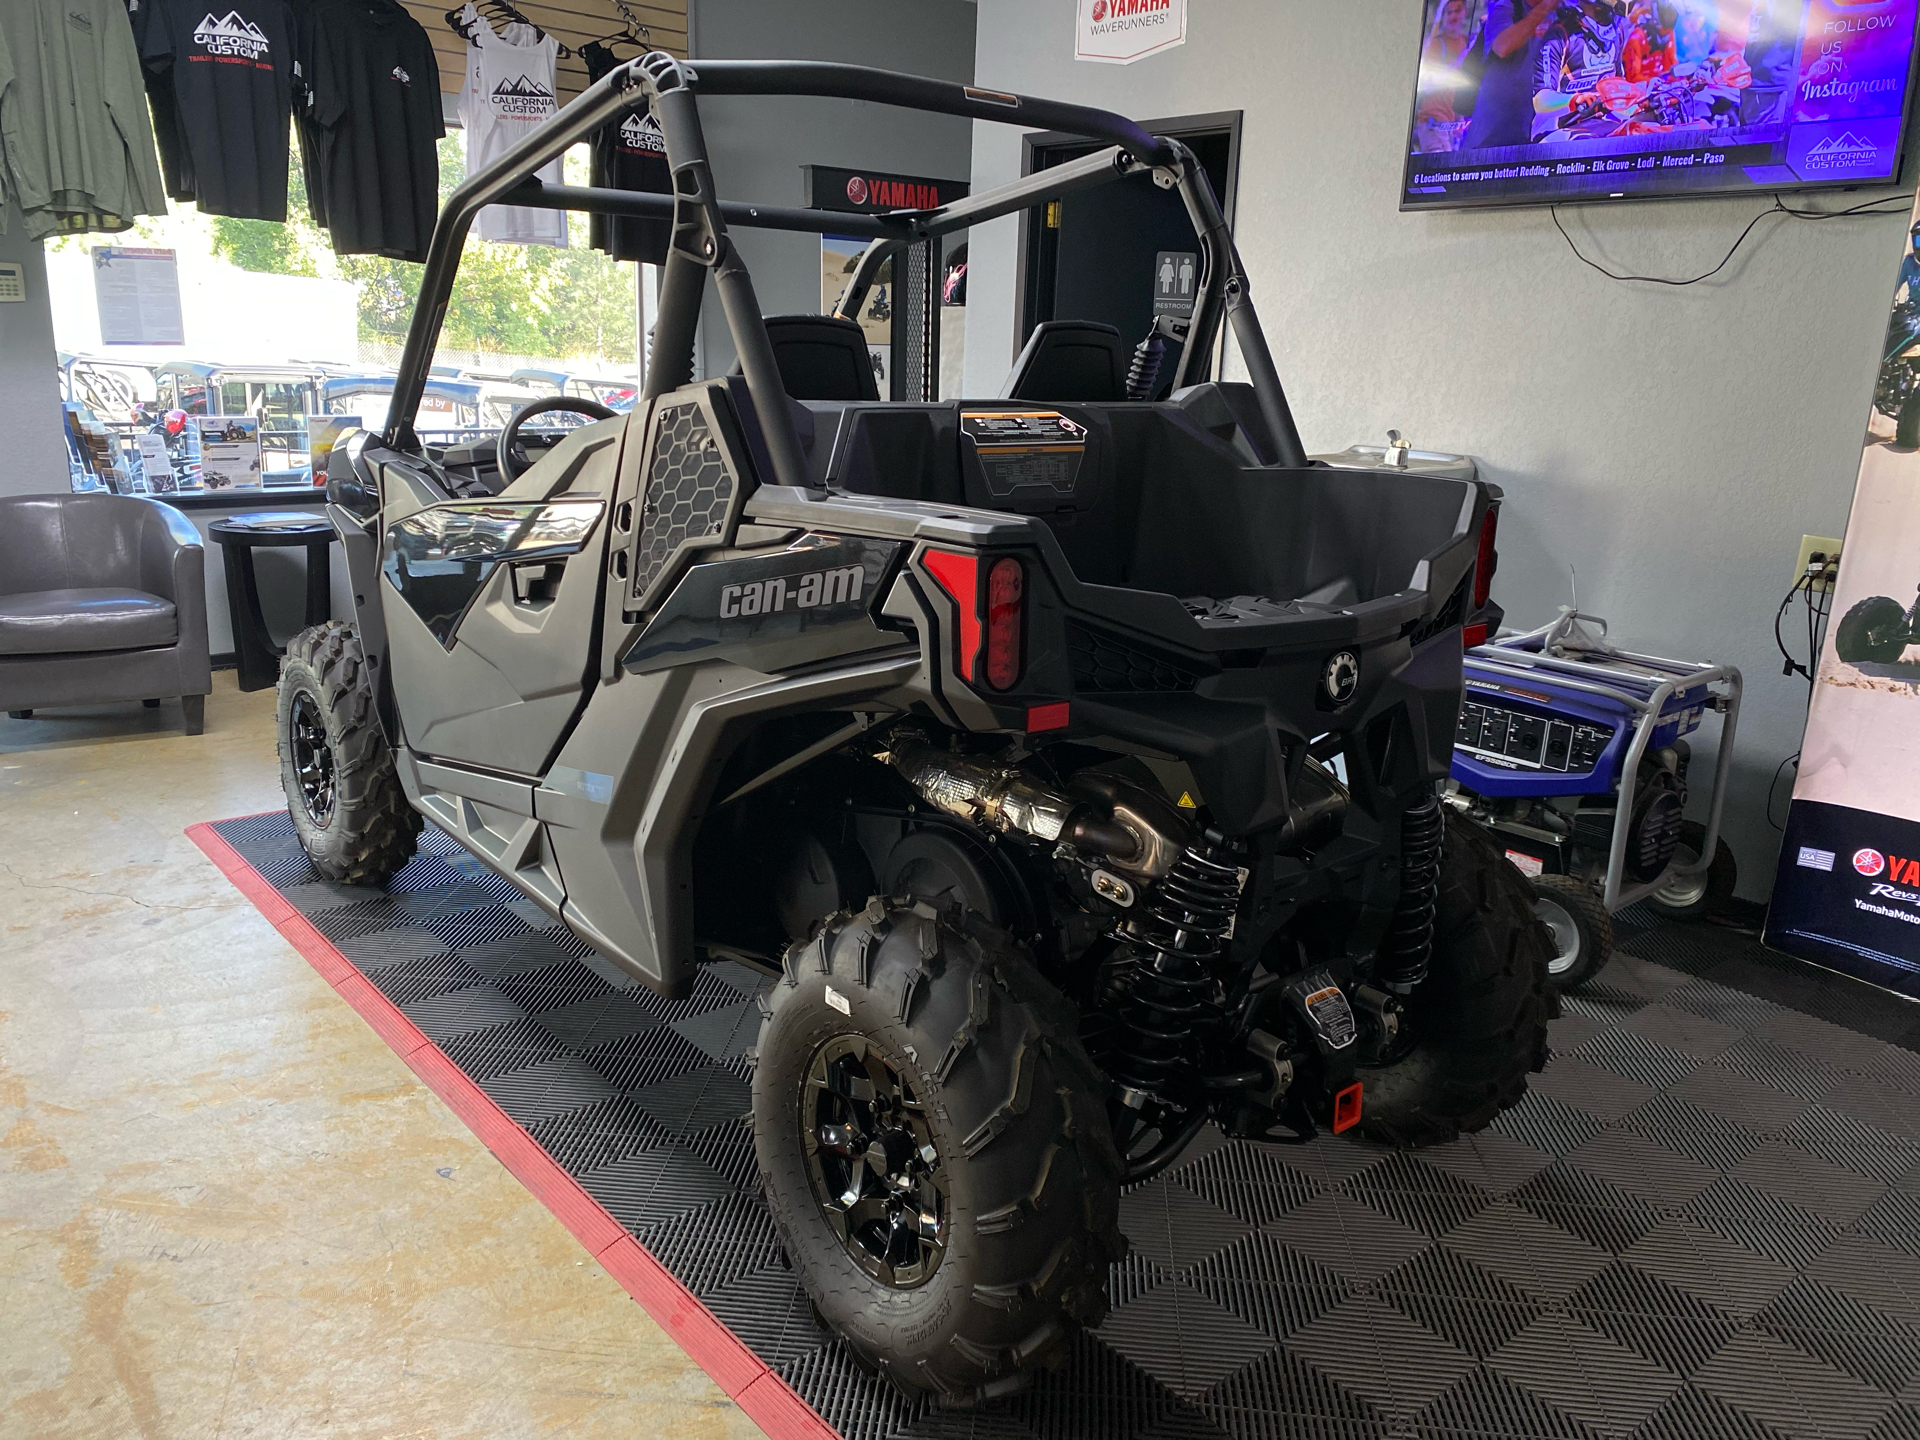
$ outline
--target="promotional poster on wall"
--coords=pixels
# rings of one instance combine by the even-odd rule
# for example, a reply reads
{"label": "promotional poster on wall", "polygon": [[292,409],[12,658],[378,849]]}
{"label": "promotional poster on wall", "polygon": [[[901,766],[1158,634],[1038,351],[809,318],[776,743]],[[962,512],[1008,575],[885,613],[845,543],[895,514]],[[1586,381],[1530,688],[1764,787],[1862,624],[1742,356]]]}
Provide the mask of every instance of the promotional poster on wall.
{"label": "promotional poster on wall", "polygon": [[200,433],[202,467],[201,478],[205,489],[260,489],[263,485],[258,418],[243,416],[200,416],[193,419]]}
{"label": "promotional poster on wall", "polygon": [[1911,225],[1894,299],[1831,610],[1834,617],[1823,642],[1765,937],[1767,944],[1920,999],[1920,387],[1920,258],[1911,247]]}
{"label": "promotional poster on wall", "polygon": [[[883,398],[890,394],[893,299],[893,263],[890,258],[883,264],[857,318],[866,339],[878,391]],[[855,237],[823,235],[821,239],[822,271],[822,314],[832,314],[844,293],[869,242]]]}
{"label": "promotional poster on wall", "polygon": [[1076,60],[1126,65],[1184,43],[1186,36],[1187,0],[1077,0],[1075,56]]}

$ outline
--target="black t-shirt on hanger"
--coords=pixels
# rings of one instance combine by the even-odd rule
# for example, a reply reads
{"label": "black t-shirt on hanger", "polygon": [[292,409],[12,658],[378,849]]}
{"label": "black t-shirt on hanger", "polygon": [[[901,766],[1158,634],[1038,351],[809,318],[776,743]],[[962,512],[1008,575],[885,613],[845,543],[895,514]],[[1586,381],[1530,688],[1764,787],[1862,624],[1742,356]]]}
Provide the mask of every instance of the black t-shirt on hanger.
{"label": "black t-shirt on hanger", "polygon": [[[191,189],[202,212],[284,222],[287,209],[287,167],[295,27],[286,0],[225,0],[210,9],[189,0],[139,0],[153,9],[142,26],[142,66],[170,82],[176,130],[191,168]],[[174,180],[187,173],[176,165]]]}
{"label": "black t-shirt on hanger", "polygon": [[411,261],[424,261],[439,206],[437,141],[445,134],[438,70],[430,39],[420,25],[390,0],[315,0],[309,20],[313,41],[305,65],[311,100],[303,115],[305,136],[336,252],[343,254],[373,253]]}
{"label": "black t-shirt on hanger", "polygon": [[[143,78],[153,116],[156,145],[165,190],[170,199],[189,203],[195,199],[192,162],[180,125],[170,71],[157,72],[143,64]],[[148,44],[148,31],[162,11],[161,0],[126,0],[129,18],[138,52],[144,55]]]}
{"label": "black t-shirt on hanger", "polygon": [[[591,150],[591,183],[597,187],[671,195],[672,183],[663,138],[653,118],[642,109],[618,125],[608,125],[594,135]],[[592,215],[590,225],[590,244],[616,259],[664,264],[671,240],[671,221]],[[597,81],[621,63],[609,48],[593,41],[580,50],[592,81]]]}

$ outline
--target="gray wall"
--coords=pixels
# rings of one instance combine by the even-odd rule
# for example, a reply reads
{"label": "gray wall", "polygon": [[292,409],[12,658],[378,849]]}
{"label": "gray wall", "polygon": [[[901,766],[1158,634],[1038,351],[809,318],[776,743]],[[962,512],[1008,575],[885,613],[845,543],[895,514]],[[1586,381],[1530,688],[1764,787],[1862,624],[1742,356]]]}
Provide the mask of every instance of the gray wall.
{"label": "gray wall", "polygon": [[[1569,569],[1577,571],[1581,608],[1610,618],[1615,638],[1637,649],[1741,666],[1748,684],[1728,820],[1747,896],[1766,895],[1779,843],[1764,814],[1774,768],[1800,744],[1807,685],[1782,676],[1770,628],[1803,534],[1842,535],[1903,235],[1903,220],[1763,221],[1737,259],[1712,281],[1681,289],[1609,282],[1575,260],[1545,210],[1398,214],[1402,153],[1420,31],[1419,0],[1361,0],[1349,5],[1204,0],[1190,6],[1187,45],[1127,67],[1073,62],[1070,0],[980,0],[976,83],[1102,106],[1143,118],[1243,109],[1237,239],[1308,449],[1331,450],[1399,428],[1419,446],[1474,454],[1506,492],[1496,592],[1514,624],[1545,623],[1569,597]],[[1708,270],[1765,201],[1758,198],[1642,203],[1560,212],[1582,249],[1618,271],[1681,276]],[[971,251],[966,393],[995,394],[1013,355],[1015,219],[976,230]],[[976,131],[975,189],[1018,175],[1019,133],[984,123]],[[1837,207],[1863,198],[1826,195],[1806,203]]]}
{"label": "gray wall", "polygon": [[0,460],[0,495],[67,491],[70,484],[55,364],[56,353],[43,247],[25,236],[23,217],[16,201],[8,201],[5,215],[6,232],[0,235],[0,260],[24,262],[27,297],[24,302],[0,304],[0,397],[5,397],[4,458]]}
{"label": "gray wall", "polygon": [[[801,165],[824,164],[945,178],[964,178],[971,172],[972,126],[964,119],[908,112],[867,103],[813,98],[759,97],[703,100],[702,119],[716,183],[723,199],[803,206]],[[976,9],[969,0],[689,0],[689,47],[694,58],[781,58],[850,62],[964,82],[972,81]],[[734,234],[749,267],[764,314],[817,313],[821,305],[818,237],[739,230]],[[704,373],[716,374],[732,365],[733,350],[718,303],[709,293],[704,320]]]}

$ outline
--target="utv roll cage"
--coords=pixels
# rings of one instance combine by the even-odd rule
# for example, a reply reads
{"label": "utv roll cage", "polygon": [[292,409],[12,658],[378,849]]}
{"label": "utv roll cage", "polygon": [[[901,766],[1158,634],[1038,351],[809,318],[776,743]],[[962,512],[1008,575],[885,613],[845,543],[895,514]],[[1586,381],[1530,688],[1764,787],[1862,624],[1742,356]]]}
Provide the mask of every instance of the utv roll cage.
{"label": "utv roll cage", "polygon": [[[1153,136],[1122,116],[1091,108],[845,64],[778,61],[683,61],[657,51],[624,64],[593,84],[522,141],[455,188],[436,224],[396,381],[384,440],[393,449],[419,453],[422,447],[413,425],[471,222],[489,202],[672,221],[672,228],[642,400],[650,400],[691,382],[695,334],[706,276],[711,272],[779,485],[809,488],[808,470],[750,276],[728,237],[728,226],[856,236],[870,242],[835,313],[854,318],[885,262],[908,247],[1087,188],[1146,173],[1163,189],[1177,190],[1192,221],[1202,256],[1201,288],[1172,380],[1175,389],[1204,378],[1225,320],[1233,332],[1281,467],[1300,468],[1308,463],[1250,296],[1248,280],[1209,182],[1193,153],[1177,140]],[[849,99],[1072,134],[1108,142],[1106,148],[989,191],[936,208],[867,215],[721,201],[712,180],[697,105],[698,95],[797,95]],[[663,132],[674,189],[672,196],[544,183],[535,173],[570,147],[645,103]]]}

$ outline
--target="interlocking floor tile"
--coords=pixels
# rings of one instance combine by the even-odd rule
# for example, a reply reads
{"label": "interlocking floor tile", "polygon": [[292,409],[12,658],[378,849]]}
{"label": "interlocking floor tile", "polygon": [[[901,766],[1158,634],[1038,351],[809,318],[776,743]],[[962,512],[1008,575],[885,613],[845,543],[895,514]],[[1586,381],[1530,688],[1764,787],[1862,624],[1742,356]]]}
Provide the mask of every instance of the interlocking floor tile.
{"label": "interlocking floor tile", "polygon": [[1179,1280],[1169,1282],[1110,1312],[1097,1333],[1100,1340],[1152,1372],[1162,1385],[1189,1399],[1197,1399],[1225,1378],[1275,1347],[1277,1341]]}
{"label": "interlocking floor tile", "polygon": [[1522,1291],[1545,1299],[1562,1300],[1610,1263],[1610,1255],[1573,1234],[1509,1202],[1498,1201],[1443,1238],[1444,1244]]}
{"label": "interlocking floor tile", "polygon": [[1764,1308],[1793,1278],[1793,1270],[1684,1219],[1670,1219],[1643,1237],[1620,1258],[1639,1269],[1697,1297],[1714,1309],[1740,1320],[1747,1320]]}
{"label": "interlocking floor tile", "polygon": [[1340,1275],[1290,1247],[1271,1232],[1256,1230],[1198,1264],[1185,1278],[1194,1288],[1276,1339],[1284,1339],[1346,1299],[1351,1287]]}
{"label": "interlocking floor tile", "polygon": [[1287,1339],[1286,1349],[1366,1402],[1391,1423],[1403,1424],[1475,1366],[1475,1358],[1383,1301],[1365,1295],[1347,1300]]}
{"label": "interlocking floor tile", "polygon": [[1527,1100],[1480,1134],[1412,1155],[1329,1136],[1303,1146],[1266,1146],[1206,1131],[1171,1171],[1126,1195],[1135,1252],[1109,1274],[1114,1319],[1100,1333],[1071,1336],[1063,1362],[1028,1394],[972,1412],[902,1401],[815,1325],[757,1191],[746,1062],[768,976],[734,961],[703,966],[681,1001],[650,992],[432,827],[413,862],[383,891],[319,883],[282,815],[218,827],[341,951],[848,1440],[1604,1440],[1804,1440],[1808,1437],[1920,1438],[1920,1019],[1879,992],[1773,954],[1737,931],[1661,924],[1644,906],[1615,919],[1623,949],[1549,1032],[1556,1057]]}
{"label": "interlocking floor tile", "polygon": [[1891,1405],[1891,1399],[1827,1363],[1769,1335],[1743,1333],[1735,1336],[1693,1376],[1693,1383],[1733,1407],[1798,1440],[1865,1440]]}
{"label": "interlocking floor tile", "polygon": [[1629,1437],[1680,1385],[1681,1379],[1617,1342],[1567,1316],[1546,1313],[1488,1359],[1488,1366],[1503,1377],[1599,1435]]}
{"label": "interlocking floor tile", "polygon": [[1198,1196],[1180,1184],[1163,1177],[1122,1195],[1120,1205],[1120,1226],[1135,1249],[1150,1260],[1166,1269],[1186,1269],[1242,1237],[1253,1228],[1247,1221]]}
{"label": "interlocking floor tile", "polygon": [[1344,1194],[1321,1194],[1262,1228],[1325,1268],[1351,1281],[1378,1279],[1430,1244],[1426,1237]]}

